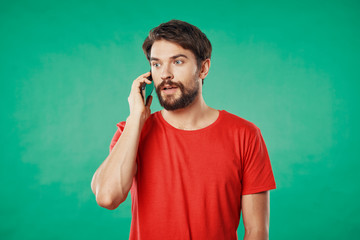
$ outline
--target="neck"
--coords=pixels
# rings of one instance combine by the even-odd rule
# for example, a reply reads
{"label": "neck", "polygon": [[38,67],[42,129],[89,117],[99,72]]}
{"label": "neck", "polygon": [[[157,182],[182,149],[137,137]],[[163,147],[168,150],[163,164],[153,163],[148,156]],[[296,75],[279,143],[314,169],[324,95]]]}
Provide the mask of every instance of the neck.
{"label": "neck", "polygon": [[176,128],[180,129],[189,130],[195,130],[204,127],[204,125],[208,124],[209,117],[213,111],[218,111],[207,106],[202,96],[201,91],[194,101],[190,105],[185,108],[172,111],[169,111],[165,109],[161,111],[163,118],[170,124]]}

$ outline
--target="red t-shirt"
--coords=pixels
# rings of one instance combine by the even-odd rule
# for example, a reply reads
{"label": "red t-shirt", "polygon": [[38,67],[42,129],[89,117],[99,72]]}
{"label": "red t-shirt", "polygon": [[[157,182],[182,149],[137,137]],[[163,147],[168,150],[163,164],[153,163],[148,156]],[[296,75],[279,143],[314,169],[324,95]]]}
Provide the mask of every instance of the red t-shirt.
{"label": "red t-shirt", "polygon": [[[130,233],[130,240],[166,239],[179,240],[189,239],[237,240],[237,229],[240,221],[241,203],[241,195],[256,193],[276,188],[275,182],[267,149],[259,128],[250,122],[224,110],[220,110],[218,119],[207,127],[197,130],[181,130],[174,127],[164,120],[160,111],[153,113],[145,123],[141,133],[137,158],[138,171],[134,177],[131,189],[132,207],[132,219]],[[125,122],[120,122],[110,145],[110,152],[118,139],[125,126]]]}

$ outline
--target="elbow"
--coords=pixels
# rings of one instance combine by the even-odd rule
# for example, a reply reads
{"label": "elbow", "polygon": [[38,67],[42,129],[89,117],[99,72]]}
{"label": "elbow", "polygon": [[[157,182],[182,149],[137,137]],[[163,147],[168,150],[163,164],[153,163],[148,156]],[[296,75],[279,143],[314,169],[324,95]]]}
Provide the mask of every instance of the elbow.
{"label": "elbow", "polygon": [[96,197],[96,201],[99,206],[105,208],[109,210],[115,210],[120,204],[126,200],[126,198],[119,198],[117,199],[112,197],[108,195],[103,195],[97,194]]}
{"label": "elbow", "polygon": [[97,185],[96,187],[95,179],[96,173],[95,173],[92,179],[91,184],[91,189],[94,194],[95,195],[97,204],[102,207],[107,209],[112,210],[116,209],[124,200],[121,198],[117,198],[117,199],[111,196],[111,194],[109,194],[109,192],[104,193],[104,191],[99,191],[99,189]]}
{"label": "elbow", "polygon": [[245,234],[246,238],[243,239],[248,239],[252,238],[256,239],[267,240],[269,239],[269,232],[268,228],[245,228]]}

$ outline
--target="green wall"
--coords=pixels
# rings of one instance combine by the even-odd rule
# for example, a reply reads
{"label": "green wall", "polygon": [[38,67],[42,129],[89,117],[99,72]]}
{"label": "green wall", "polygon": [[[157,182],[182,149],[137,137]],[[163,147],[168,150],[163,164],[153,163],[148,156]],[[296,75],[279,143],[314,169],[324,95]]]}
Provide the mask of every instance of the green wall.
{"label": "green wall", "polygon": [[[212,65],[203,90],[206,103],[215,108],[229,111],[253,122],[260,127],[268,147],[277,186],[271,193],[270,239],[358,239],[360,208],[358,204],[360,193],[358,176],[359,162],[359,106],[360,4],[356,1],[177,1],[152,1],[9,1],[0,3],[0,94],[1,98],[0,239],[128,239],[131,218],[131,201],[130,197],[114,212],[98,207],[90,187],[92,175],[108,154],[110,140],[116,130],[116,123],[126,119],[129,112],[127,99],[132,81],[150,68],[140,47],[150,29],[173,18],[187,21],[197,26],[206,33],[213,45]],[[161,109],[155,96],[152,108],[153,112]],[[244,232],[242,221],[238,230],[240,240]]]}

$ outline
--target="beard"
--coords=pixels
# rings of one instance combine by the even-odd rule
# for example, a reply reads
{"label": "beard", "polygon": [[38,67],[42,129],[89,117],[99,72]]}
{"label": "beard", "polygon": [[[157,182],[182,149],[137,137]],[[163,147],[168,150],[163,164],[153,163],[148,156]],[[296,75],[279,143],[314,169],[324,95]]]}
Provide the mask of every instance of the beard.
{"label": "beard", "polygon": [[[156,87],[156,91],[159,101],[160,105],[165,109],[171,111],[184,108],[188,106],[194,101],[197,96],[199,92],[199,86],[196,80],[194,79],[195,86],[192,88],[185,88],[185,86],[180,82],[177,83],[170,80],[163,81],[160,85]],[[175,98],[174,94],[170,95],[167,95],[163,97],[161,94],[161,89],[167,84],[173,86],[175,86],[179,88],[181,93],[180,97],[176,98]]]}

